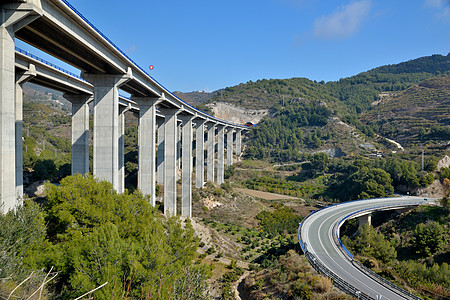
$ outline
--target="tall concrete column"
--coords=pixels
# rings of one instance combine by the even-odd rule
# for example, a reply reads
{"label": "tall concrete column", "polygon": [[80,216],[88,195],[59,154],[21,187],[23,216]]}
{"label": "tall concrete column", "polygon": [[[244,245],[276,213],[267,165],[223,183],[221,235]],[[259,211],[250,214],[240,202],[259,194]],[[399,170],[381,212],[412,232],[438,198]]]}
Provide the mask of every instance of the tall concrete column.
{"label": "tall concrete column", "polygon": [[177,156],[177,149],[176,147],[178,138],[177,129],[177,117],[178,109],[160,109],[160,111],[165,117],[165,128],[164,167],[164,214],[168,216],[172,216],[176,215],[177,209],[176,205],[177,201],[176,185],[177,181],[177,168],[176,164]]}
{"label": "tall concrete column", "polygon": [[237,129],[236,132],[236,155],[239,156],[240,156],[241,152],[241,131],[243,130]]}
{"label": "tall concrete column", "polygon": [[371,225],[371,215],[370,213],[359,217],[359,227],[363,227],[366,223],[370,223],[368,224]]}
{"label": "tall concrete column", "polygon": [[181,154],[182,136],[182,124],[179,124],[177,130],[178,134],[177,139],[177,169],[180,170],[181,168],[181,160],[182,152]]}
{"label": "tall concrete column", "polygon": [[124,107],[119,107],[118,126],[119,131],[118,152],[118,185],[116,190],[120,193],[124,193],[125,189],[125,140],[124,142],[125,134],[125,112],[128,110]]}
{"label": "tall concrete column", "polygon": [[207,145],[207,181],[215,182],[214,181],[214,166],[215,146],[215,125],[214,123],[210,123],[208,124]]}
{"label": "tall concrete column", "polygon": [[[32,4],[26,4],[11,3],[9,4],[2,4],[0,18],[0,125],[0,212],[7,212],[12,209],[17,205],[16,189],[16,138],[15,131],[16,127],[15,102],[15,44],[14,40],[16,31],[25,26],[40,16]],[[20,6],[21,10],[17,10]]]}
{"label": "tall concrete column", "polygon": [[90,74],[83,73],[83,78],[94,85],[94,109],[93,144],[94,149],[93,154],[93,172],[94,176],[102,180],[108,181],[112,183],[114,189],[118,191],[122,188],[119,183],[119,141],[121,130],[119,126],[119,95],[118,88],[132,77],[128,75]]}
{"label": "tall concrete column", "polygon": [[182,192],[181,215],[187,217],[192,218],[192,181],[193,159],[192,142],[193,138],[192,121],[194,116],[179,115],[182,122]]}
{"label": "tall concrete column", "polygon": [[88,101],[93,97],[89,95],[82,95],[68,94],[64,94],[64,98],[71,102],[72,106],[72,141],[71,174],[74,175],[78,173],[83,175],[89,173],[89,110]]}
{"label": "tall concrete column", "polygon": [[164,125],[165,123],[164,118],[158,118],[157,121],[158,130],[157,133],[157,144],[158,142],[157,149],[157,165],[156,169],[157,173],[157,179],[156,179],[159,184],[164,184],[164,152],[165,154],[164,146],[164,142],[165,134]]}
{"label": "tall concrete column", "polygon": [[204,182],[204,140],[205,124],[205,120],[200,120],[196,122],[196,156],[196,187],[199,188],[203,188]]}
{"label": "tall concrete column", "polygon": [[138,137],[138,187],[142,192],[142,193],[150,196],[151,200],[151,205],[155,207],[156,201],[155,191],[156,187],[156,151],[155,147],[156,143],[156,103],[158,99],[150,98],[133,98],[139,105]]}
{"label": "tall concrete column", "polygon": [[230,127],[228,127],[227,136],[227,165],[228,167],[232,165],[233,163],[233,129]]}
{"label": "tall concrete column", "polygon": [[14,33],[12,26],[5,28],[2,23],[0,30],[0,49],[1,53],[0,68],[0,159],[0,193],[2,201],[3,212],[7,212],[16,206],[16,190],[15,157],[15,96],[14,41]]}
{"label": "tall concrete column", "polygon": [[224,155],[224,138],[225,126],[221,125],[218,125],[218,153],[217,174],[217,184],[221,185],[224,181],[224,168],[225,164]]}
{"label": "tall concrete column", "polygon": [[36,72],[34,64],[30,64],[29,70],[16,74],[15,95],[15,153],[16,157],[15,161],[16,173],[16,179],[15,183],[16,187],[16,196],[19,200],[23,198],[23,140],[22,142],[23,134],[23,87],[22,89],[23,84],[31,79],[36,76]]}

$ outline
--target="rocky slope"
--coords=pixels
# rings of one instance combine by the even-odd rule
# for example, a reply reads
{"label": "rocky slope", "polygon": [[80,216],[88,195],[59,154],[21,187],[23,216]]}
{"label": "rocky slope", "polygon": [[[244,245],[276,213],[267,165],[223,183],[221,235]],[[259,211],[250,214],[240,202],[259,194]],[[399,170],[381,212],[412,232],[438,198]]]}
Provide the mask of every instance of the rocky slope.
{"label": "rocky slope", "polygon": [[236,106],[228,103],[222,102],[216,102],[208,105],[213,112],[214,116],[219,118],[225,120],[240,124],[244,124],[248,122],[255,124],[257,124],[264,116],[268,115],[269,111],[268,109],[259,109],[261,110],[254,109],[250,109]]}

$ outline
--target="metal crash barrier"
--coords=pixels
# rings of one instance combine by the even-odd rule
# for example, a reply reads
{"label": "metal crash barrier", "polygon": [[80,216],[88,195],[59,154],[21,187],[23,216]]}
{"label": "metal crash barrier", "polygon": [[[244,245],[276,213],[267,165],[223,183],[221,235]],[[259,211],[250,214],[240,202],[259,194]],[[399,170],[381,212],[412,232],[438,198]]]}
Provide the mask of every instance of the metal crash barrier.
{"label": "metal crash barrier", "polygon": [[[382,208],[393,207],[392,205],[390,206],[379,206],[361,210],[352,213],[342,218],[333,225],[333,240],[334,242],[340,250],[354,266],[373,280],[381,284],[392,291],[406,299],[421,300],[423,299],[401,288],[385,279],[363,265],[359,262],[353,259],[353,256],[343,244],[339,237],[339,229],[342,223],[351,216],[364,211],[373,211]],[[298,238],[300,246],[305,256],[313,268],[318,272],[330,278],[335,286],[344,292],[358,299],[375,299],[362,292],[355,287],[344,280],[327,268],[316,258],[314,254],[310,253],[307,248],[307,243],[304,242],[301,235],[301,229],[305,219],[299,224],[298,231]],[[418,203],[405,203],[394,205],[394,207],[416,205]],[[319,211],[315,211],[306,218],[310,217],[310,216]]]}

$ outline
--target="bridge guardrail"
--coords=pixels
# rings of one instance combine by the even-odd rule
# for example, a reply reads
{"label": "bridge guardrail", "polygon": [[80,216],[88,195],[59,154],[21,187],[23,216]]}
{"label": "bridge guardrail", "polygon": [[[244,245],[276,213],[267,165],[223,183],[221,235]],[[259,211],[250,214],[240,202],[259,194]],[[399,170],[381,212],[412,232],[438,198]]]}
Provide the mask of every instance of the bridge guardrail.
{"label": "bridge guardrail", "polygon": [[340,239],[338,235],[338,231],[337,229],[340,222],[339,223],[335,223],[335,224],[333,227],[333,238],[335,243],[344,255],[346,255],[349,260],[353,260],[353,256],[350,251],[346,248]]}
{"label": "bridge guardrail", "polygon": [[324,266],[321,262],[316,259],[314,255],[309,252],[306,252],[305,255],[309,262],[313,267],[316,271],[330,278],[335,286],[346,293],[358,299],[367,300],[372,300],[373,298],[361,291],[360,291],[350,284],[335,274],[330,270]]}
{"label": "bridge guardrail", "polygon": [[363,265],[358,261],[354,260],[352,260],[352,264],[365,273],[370,277],[374,279],[380,283],[384,285],[387,285],[396,290],[405,296],[410,297],[410,299],[419,300],[423,300],[423,299],[401,288],[382,277]]}
{"label": "bridge guardrail", "polygon": [[39,61],[49,66],[65,73],[80,80],[85,81],[85,80],[78,75],[75,74],[58,66],[39,57],[35,55],[16,46],[15,45],[15,50],[20,53],[25,55],[29,57]]}
{"label": "bridge guardrail", "polygon": [[305,256],[313,268],[318,272],[330,278],[335,286],[346,293],[355,297],[359,299],[368,300],[374,299],[364,293],[360,291],[350,284],[335,274],[330,270],[326,268],[323,264],[318,261],[313,254],[307,251],[307,243],[303,242],[301,235],[301,230],[303,223],[303,221],[299,223],[298,234],[299,243],[303,251]]}
{"label": "bridge guardrail", "polygon": [[143,72],[154,80],[150,75],[124,52],[104,34],[76,9],[73,5],[71,5],[69,1],[65,0],[62,0],[71,10],[81,18],[93,29],[99,34],[107,41],[118,51],[123,55],[131,62]]}
{"label": "bridge guardrail", "polygon": [[[379,208],[394,207],[394,206],[417,205],[417,203],[410,202],[401,204],[379,206],[354,212],[346,216],[334,225],[333,230],[333,238],[339,249],[351,260],[353,265],[370,277],[398,294],[398,293],[410,299],[418,300],[422,300],[422,299],[405,290],[404,290],[380,276],[353,259],[353,255],[348,251],[339,238],[337,232],[339,225],[349,217],[360,212],[369,210],[373,211]],[[305,220],[319,211],[326,208],[325,207],[311,213],[304,219],[300,223],[298,229],[298,235],[299,243],[307,259],[316,271],[332,279],[333,284],[341,290],[359,299],[374,299],[360,291],[325,267],[321,262],[316,259],[314,255],[307,250],[307,245],[303,240],[301,234],[301,230]],[[336,206],[340,204],[335,204],[331,206]],[[363,201],[368,199],[366,199],[356,201]]]}
{"label": "bridge guardrail", "polygon": [[300,246],[304,254],[305,252],[306,254],[306,244],[304,244],[302,239],[301,236],[301,229],[303,221],[302,220],[299,224],[298,231],[298,238]]}
{"label": "bridge guardrail", "polygon": [[351,260],[352,264],[365,274],[370,277],[374,280],[388,288],[396,293],[406,297],[410,299],[419,300],[423,299],[403,289],[389,281],[380,276],[371,270],[362,265],[361,263],[353,259],[353,255],[349,251],[343,244],[338,235],[338,229],[343,221],[356,214],[367,211],[372,211],[376,210],[380,208],[397,207],[417,205],[417,202],[410,202],[408,203],[404,203],[393,205],[387,205],[372,207],[373,208],[362,209],[347,215],[339,220],[339,222],[336,222],[333,228],[333,238],[336,244],[343,254],[347,256]]}
{"label": "bridge guardrail", "polygon": [[84,21],[95,31],[109,43],[127,59],[138,69],[145,74],[165,90],[172,96],[179,101],[185,105],[189,106],[191,108],[195,111],[203,113],[207,116],[220,121],[226,123],[233,125],[239,125],[228,121],[219,119],[206,113],[199,110],[193,106],[176,96],[166,88],[139,65],[113,42],[102,32],[94,25],[80,12],[67,0],[62,0],[62,2]]}

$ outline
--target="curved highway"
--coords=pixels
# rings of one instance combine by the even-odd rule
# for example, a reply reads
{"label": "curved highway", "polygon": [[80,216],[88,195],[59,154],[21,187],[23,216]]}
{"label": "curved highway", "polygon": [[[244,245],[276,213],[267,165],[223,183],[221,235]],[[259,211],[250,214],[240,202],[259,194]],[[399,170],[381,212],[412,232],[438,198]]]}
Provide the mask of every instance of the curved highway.
{"label": "curved highway", "polygon": [[348,202],[328,207],[320,210],[310,215],[304,219],[299,228],[299,239],[302,247],[309,260],[317,268],[324,267],[328,273],[334,274],[336,278],[342,279],[345,283],[354,288],[352,292],[355,295],[360,295],[362,299],[380,299],[378,298],[391,300],[419,298],[406,295],[393,288],[381,283],[368,275],[352,263],[352,255],[339,246],[338,233],[339,226],[343,223],[343,219],[347,219],[365,214],[371,211],[386,210],[410,206],[416,206],[428,203],[424,198],[404,196],[402,197],[373,199]]}

